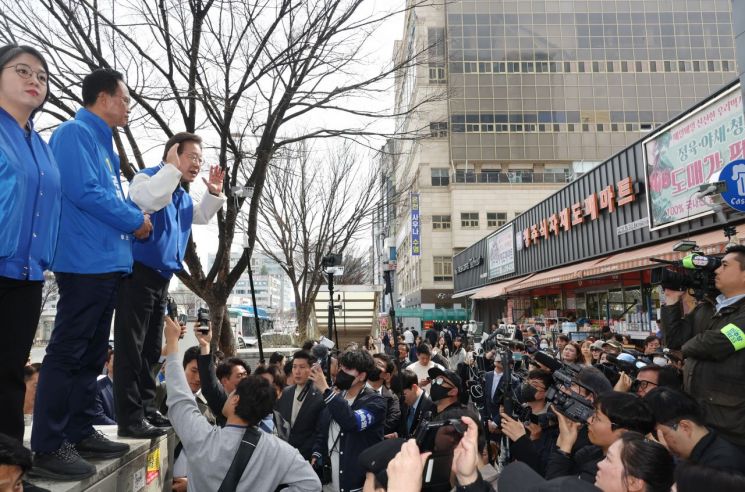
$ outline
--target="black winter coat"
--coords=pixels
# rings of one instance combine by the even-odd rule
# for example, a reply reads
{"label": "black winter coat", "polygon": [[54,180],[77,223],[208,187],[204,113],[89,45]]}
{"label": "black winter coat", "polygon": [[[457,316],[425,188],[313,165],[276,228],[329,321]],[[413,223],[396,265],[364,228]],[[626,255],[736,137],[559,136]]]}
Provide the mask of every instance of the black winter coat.
{"label": "black winter coat", "polygon": [[703,408],[707,425],[713,427],[724,437],[741,447],[745,446],[745,379],[745,335],[745,298],[734,304],[723,308],[717,314],[714,306],[708,302],[701,303],[689,314],[683,318],[681,302],[662,308],[662,327],[667,347],[674,349],[681,349],[686,359],[684,370],[684,389],[696,399]]}

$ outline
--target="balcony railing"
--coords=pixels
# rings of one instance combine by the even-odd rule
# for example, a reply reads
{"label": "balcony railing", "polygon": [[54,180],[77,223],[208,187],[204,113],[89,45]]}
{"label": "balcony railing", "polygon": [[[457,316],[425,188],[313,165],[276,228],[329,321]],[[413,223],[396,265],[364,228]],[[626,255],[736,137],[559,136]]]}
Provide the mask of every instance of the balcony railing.
{"label": "balcony railing", "polygon": [[522,172],[457,172],[450,176],[454,183],[552,183],[566,183],[571,182],[573,178],[571,174],[557,173],[533,173],[521,171]]}

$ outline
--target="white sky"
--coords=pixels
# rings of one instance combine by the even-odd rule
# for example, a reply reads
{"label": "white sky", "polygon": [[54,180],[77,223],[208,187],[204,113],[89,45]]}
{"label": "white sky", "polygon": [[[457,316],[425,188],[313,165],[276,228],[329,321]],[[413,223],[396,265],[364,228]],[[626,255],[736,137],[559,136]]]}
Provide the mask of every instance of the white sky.
{"label": "white sky", "polygon": [[[370,45],[365,51],[373,55],[366,61],[371,76],[382,67],[391,62],[394,41],[401,38],[403,30],[404,14],[400,12],[380,26],[369,41]],[[215,222],[207,226],[199,225],[194,226],[193,233],[199,255],[204,267],[208,254],[216,252],[218,244],[217,234],[218,230]],[[380,0],[371,6],[378,12],[391,10],[397,4],[404,5],[406,0]],[[381,107],[386,108],[391,112],[394,104],[394,95],[391,82],[390,81],[391,90],[381,102]],[[192,187],[192,195],[198,198],[207,190],[200,177]],[[159,159],[161,150],[160,146],[152,152],[154,159]],[[235,250],[240,248],[241,240],[237,236],[233,246]],[[366,246],[370,243],[370,238],[363,238],[359,243]],[[391,131],[393,127],[393,120],[389,120],[387,131]],[[377,146],[378,148],[385,143],[381,140]],[[338,114],[334,117],[338,118]]]}

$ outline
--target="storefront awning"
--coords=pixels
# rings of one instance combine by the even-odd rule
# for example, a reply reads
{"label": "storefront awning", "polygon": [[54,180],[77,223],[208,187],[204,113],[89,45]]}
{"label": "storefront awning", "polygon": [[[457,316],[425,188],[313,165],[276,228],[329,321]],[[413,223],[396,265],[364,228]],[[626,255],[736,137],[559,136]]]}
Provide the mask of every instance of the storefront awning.
{"label": "storefront awning", "polygon": [[511,286],[524,280],[528,279],[535,274],[531,274],[529,275],[510,279],[494,284],[489,285],[480,289],[475,294],[471,296],[471,299],[477,300],[482,299],[490,299],[506,295],[507,291],[506,289]]}
{"label": "storefront awning", "polygon": [[[689,253],[673,251],[673,246],[683,239],[679,237],[674,240],[667,241],[653,245],[612,255],[596,261],[594,265],[587,267],[582,273],[582,278],[599,277],[611,274],[617,274],[640,270],[644,270],[664,265],[650,261],[649,258],[656,258],[671,261],[679,260]],[[705,254],[717,254],[723,252],[728,242],[721,229],[717,229],[712,231],[701,233],[685,238],[694,241]],[[738,236],[745,234],[745,225],[739,225],[737,229]]]}
{"label": "storefront awning", "polygon": [[444,321],[464,321],[470,319],[470,310],[459,308],[439,308],[433,309],[411,308],[397,308],[395,311],[396,317],[419,318],[423,320]]}
{"label": "storefront awning", "polygon": [[549,270],[537,273],[517,283],[510,286],[505,290],[509,293],[525,290],[533,288],[569,282],[583,278],[583,270],[597,263],[598,259],[594,259],[579,263]]}
{"label": "storefront awning", "polygon": [[477,287],[468,290],[452,294],[451,298],[457,298],[466,297],[471,295],[479,291],[485,287]]}

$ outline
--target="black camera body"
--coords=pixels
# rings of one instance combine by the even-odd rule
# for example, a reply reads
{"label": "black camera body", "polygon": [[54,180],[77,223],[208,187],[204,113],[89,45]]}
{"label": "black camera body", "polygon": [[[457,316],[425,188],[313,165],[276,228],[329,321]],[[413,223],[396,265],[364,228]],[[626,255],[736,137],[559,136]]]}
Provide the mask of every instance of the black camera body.
{"label": "black camera body", "polygon": [[321,265],[323,269],[327,268],[334,267],[342,265],[342,253],[329,253],[321,259]]}
{"label": "black camera body", "polygon": [[178,307],[175,301],[172,297],[168,296],[166,302],[166,313],[168,317],[175,321],[178,321]]}
{"label": "black camera body", "polygon": [[[561,368],[555,370],[552,374],[555,382],[547,391],[546,396],[546,400],[552,404],[554,410],[564,415],[575,422],[586,423],[590,417],[594,414],[594,407],[591,401],[575,392],[570,389],[573,384],[583,386],[576,378],[580,370],[579,366],[568,364],[562,364]],[[567,391],[562,391],[563,386]]]}
{"label": "black camera body", "polygon": [[671,265],[666,268],[661,268],[652,269],[651,280],[652,285],[660,285],[666,289],[681,291],[693,290],[695,298],[700,299],[709,294],[716,296],[717,290],[715,284],[715,271],[721,264],[721,258],[714,256],[707,256],[695,251],[679,261],[670,261],[650,258],[650,261]]}
{"label": "black camera body", "polygon": [[205,333],[209,332],[210,316],[210,311],[206,308],[199,308],[197,311],[197,330],[202,333]]}
{"label": "black camera body", "polygon": [[[422,423],[425,425],[419,425],[415,436],[417,445],[421,453],[428,452],[452,452],[453,446],[441,446],[441,441],[446,441],[447,444],[453,444],[445,439],[438,440],[438,433],[441,437],[445,432],[456,433],[458,436],[458,442],[468,428],[460,419],[446,419],[439,421],[427,421]],[[452,429],[444,429],[448,426],[452,426]],[[457,442],[453,443],[457,446]]]}

